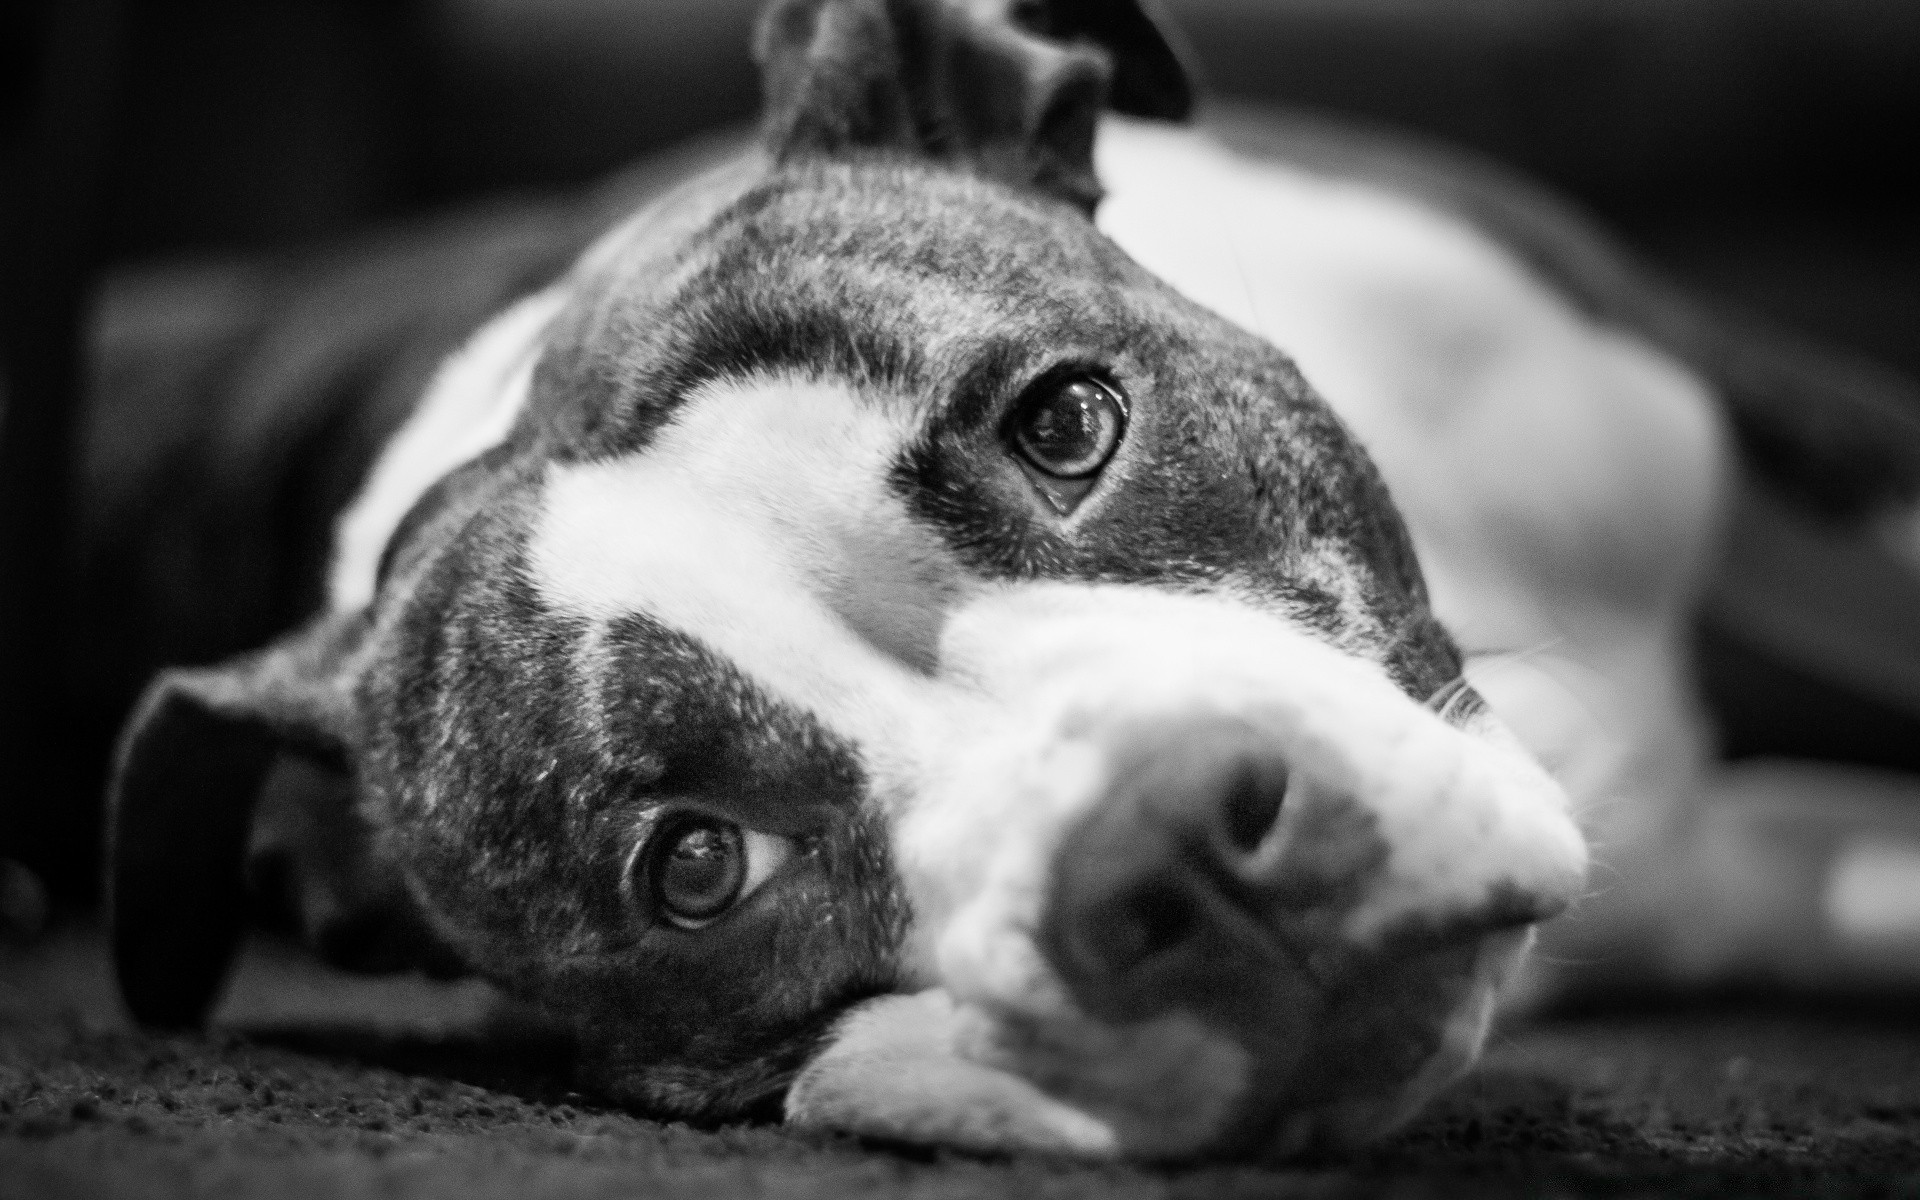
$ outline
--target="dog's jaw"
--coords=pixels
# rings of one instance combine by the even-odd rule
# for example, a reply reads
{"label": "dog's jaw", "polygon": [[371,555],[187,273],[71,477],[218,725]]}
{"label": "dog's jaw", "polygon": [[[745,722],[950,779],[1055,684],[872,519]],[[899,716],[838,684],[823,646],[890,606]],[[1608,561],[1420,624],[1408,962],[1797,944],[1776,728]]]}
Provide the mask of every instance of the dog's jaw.
{"label": "dog's jaw", "polygon": [[[1409,700],[1376,669],[1235,598],[1056,584],[1011,587],[954,614],[943,647],[943,668],[994,699],[992,720],[956,739],[895,831],[896,858],[915,908],[914,979],[951,997],[955,1045],[975,1063],[1014,1073],[1101,1122],[1124,1153],[1147,1157],[1354,1145],[1396,1124],[1475,1060],[1497,991],[1525,949],[1532,924],[1571,902],[1584,880],[1585,848],[1559,789],[1482,712],[1458,730]],[[1260,854],[1272,884],[1296,891],[1317,866],[1332,872],[1326,897],[1294,896],[1273,909],[1282,960],[1268,977],[1245,981],[1223,971],[1218,985],[1268,1009],[1259,1031],[1234,1028],[1236,1017],[1177,1004],[1147,1019],[1101,1019],[1063,980],[1042,935],[1063,837],[1093,809],[1111,800],[1131,742],[1209,713],[1255,724],[1292,768],[1285,807]],[[1327,1057],[1370,1037],[1418,1046],[1373,1067]],[[1376,1011],[1372,987],[1404,993]]]}

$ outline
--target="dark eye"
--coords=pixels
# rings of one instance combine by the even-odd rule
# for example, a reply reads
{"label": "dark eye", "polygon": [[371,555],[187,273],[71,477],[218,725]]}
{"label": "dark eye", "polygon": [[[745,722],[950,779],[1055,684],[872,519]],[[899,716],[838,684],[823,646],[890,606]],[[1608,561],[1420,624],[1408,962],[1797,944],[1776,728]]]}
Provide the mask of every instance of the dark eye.
{"label": "dark eye", "polygon": [[1014,447],[1028,464],[1057,479],[1078,480],[1087,478],[1105,466],[1117,448],[1126,428],[1127,408],[1116,388],[1088,376],[1074,376],[1040,388],[1015,412],[1010,430]]}
{"label": "dark eye", "polygon": [[653,886],[660,911],[677,924],[698,926],[714,919],[731,907],[741,894],[747,873],[745,849],[739,827],[719,820],[699,819],[677,825],[664,836],[654,865]]}
{"label": "dark eye", "polygon": [[793,853],[796,845],[791,838],[745,829],[725,820],[699,813],[667,818],[643,848],[636,853],[631,876],[635,889],[647,889],[654,910],[670,923],[685,929],[698,929],[718,919],[768,879]]}

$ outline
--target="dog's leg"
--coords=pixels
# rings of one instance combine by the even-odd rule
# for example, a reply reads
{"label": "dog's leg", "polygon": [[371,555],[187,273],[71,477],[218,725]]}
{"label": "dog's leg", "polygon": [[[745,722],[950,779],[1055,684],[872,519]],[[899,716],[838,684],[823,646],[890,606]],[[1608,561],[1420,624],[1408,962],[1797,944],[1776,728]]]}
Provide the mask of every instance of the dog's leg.
{"label": "dog's leg", "polygon": [[1676,888],[1665,957],[1677,983],[1763,984],[1811,994],[1920,990],[1920,780],[1904,774],[1828,764],[1774,760],[1735,765],[1714,775],[1678,849],[1683,885]]}
{"label": "dog's leg", "polygon": [[[1668,963],[1678,979],[1767,982],[1808,991],[1920,990],[1920,776],[1814,762],[1777,760],[1736,764],[1706,774],[1684,827]],[[1877,521],[1835,522],[1773,489],[1749,483],[1736,497],[1725,555],[1706,598],[1705,620],[1768,656],[1894,714],[1920,715],[1920,571],[1883,535],[1911,505],[1889,505]]]}
{"label": "dog's leg", "polygon": [[1701,775],[1688,802],[1672,808],[1634,840],[1599,846],[1593,892],[1571,912],[1545,928],[1536,959],[1508,1005],[1521,1010],[1647,994],[1753,987],[1810,996],[1920,993],[1920,779],[1901,773],[1827,763],[1777,759],[1748,761]]}

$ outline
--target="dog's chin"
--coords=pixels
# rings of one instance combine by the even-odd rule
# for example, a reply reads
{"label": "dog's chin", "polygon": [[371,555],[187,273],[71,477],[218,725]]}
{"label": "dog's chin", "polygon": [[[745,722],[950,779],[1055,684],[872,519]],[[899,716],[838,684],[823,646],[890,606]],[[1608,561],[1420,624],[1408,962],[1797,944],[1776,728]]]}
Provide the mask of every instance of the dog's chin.
{"label": "dog's chin", "polygon": [[1229,1150],[1256,1158],[1286,1159],[1346,1153],[1374,1143],[1401,1128],[1476,1064],[1484,1047],[1500,999],[1535,939],[1530,928],[1491,935],[1470,953],[1468,969],[1449,984],[1439,981],[1430,998],[1452,997],[1434,1006],[1438,1018],[1409,1023],[1396,1010],[1400,998],[1390,988],[1375,1006],[1361,1006],[1346,1021],[1353,1037],[1425,1049],[1402,1058],[1402,1077],[1379,1076],[1368,1087],[1357,1075],[1349,1080],[1351,1090],[1341,1090],[1342,1065],[1336,1056],[1319,1063],[1314,1071],[1328,1087],[1317,1104],[1279,1112],[1248,1127],[1247,1137]]}
{"label": "dog's chin", "polygon": [[1032,1081],[1048,1094],[1111,1127],[1124,1155],[1150,1160],[1199,1157],[1287,1158],[1355,1149],[1396,1129],[1475,1062],[1484,1042],[1497,992],[1522,952],[1530,935],[1511,931],[1474,946],[1455,946],[1372,963],[1325,990],[1301,978],[1271,989],[1272,1003],[1295,1011],[1199,1015],[1179,1009],[1125,1025],[1109,1025],[1073,1010],[1047,1018],[1012,1012],[985,1019],[973,1045],[963,1047],[981,1060]]}
{"label": "dog's chin", "polygon": [[1280,1160],[1342,1153],[1392,1133],[1475,1062],[1484,1043],[1496,996],[1531,942],[1531,931],[1515,930],[1361,971],[1310,1011],[1274,1012],[1265,1028],[1232,1030],[1183,1010],[1125,1024],[1103,1023],[1059,996],[1050,1011],[1036,1011],[1032,991],[1012,1005],[935,990],[871,1000],[842,1022],[830,1044],[802,1073],[787,1098],[789,1120],[884,1138],[989,1151],[1045,1151],[1095,1158]]}

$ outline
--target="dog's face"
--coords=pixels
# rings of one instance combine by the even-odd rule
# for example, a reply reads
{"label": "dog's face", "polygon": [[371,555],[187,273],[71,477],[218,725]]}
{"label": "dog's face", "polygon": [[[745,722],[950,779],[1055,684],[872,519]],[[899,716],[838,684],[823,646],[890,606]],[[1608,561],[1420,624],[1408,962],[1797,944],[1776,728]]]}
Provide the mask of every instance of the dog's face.
{"label": "dog's face", "polygon": [[[1284,1150],[1359,1139],[1394,1123],[1476,1054],[1496,988],[1536,922],[1571,899],[1584,855],[1559,791],[1498,729],[1460,680],[1460,655],[1432,616],[1407,535],[1367,457],[1281,352],[1172,293],[1096,232],[1082,207],[1085,175],[1051,143],[1017,172],[864,141],[792,153],[805,106],[771,156],[708,178],[612,234],[585,259],[547,325],[510,434],[423,494],[389,541],[375,600],[232,674],[189,678],[153,701],[123,763],[120,844],[136,836],[141,797],[178,765],[153,747],[187,709],[250,719],[337,757],[353,772],[369,848],[438,939],[467,966],[576,1023],[591,1082],[612,1097],[675,1113],[726,1115],[782,1094],[796,1120],[915,1139],[1157,1155]],[[783,19],[811,57],[845,5],[777,5],[762,44],[775,83],[807,75],[779,55]],[[289,674],[326,682],[263,716],[248,687],[286,690]],[[954,29],[999,28],[969,9]]]}

